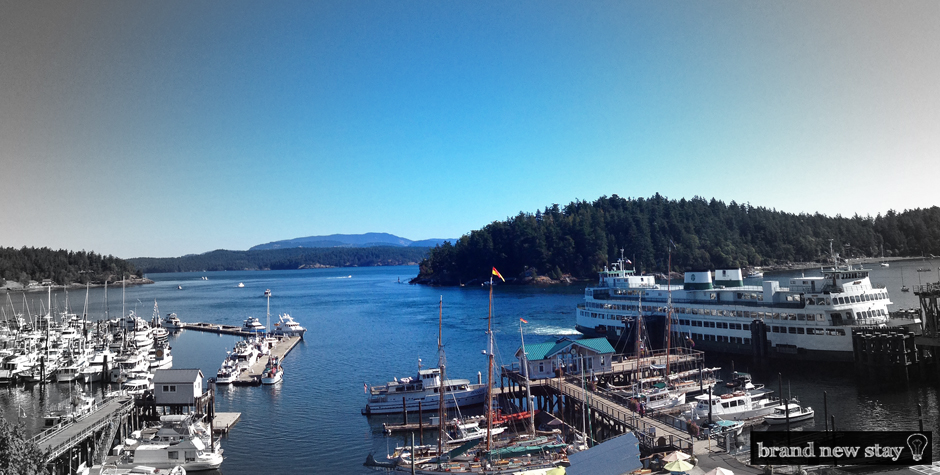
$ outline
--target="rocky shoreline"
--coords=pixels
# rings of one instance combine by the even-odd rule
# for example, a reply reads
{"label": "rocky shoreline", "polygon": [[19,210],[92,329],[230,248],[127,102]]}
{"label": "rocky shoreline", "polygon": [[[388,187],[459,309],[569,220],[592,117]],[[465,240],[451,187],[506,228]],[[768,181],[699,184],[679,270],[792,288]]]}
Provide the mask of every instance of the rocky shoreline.
{"label": "rocky shoreline", "polygon": [[[24,286],[18,282],[7,281],[3,286],[0,286],[0,291],[15,292],[45,292],[50,286],[54,291],[67,290],[84,289],[87,285],[80,283],[74,283],[66,285],[54,284],[39,284]],[[109,287],[114,287],[122,285],[129,286],[152,284],[155,281],[145,278],[138,278],[128,278],[123,281],[108,281]],[[97,282],[89,284],[89,287],[98,288],[106,286],[103,282]]]}

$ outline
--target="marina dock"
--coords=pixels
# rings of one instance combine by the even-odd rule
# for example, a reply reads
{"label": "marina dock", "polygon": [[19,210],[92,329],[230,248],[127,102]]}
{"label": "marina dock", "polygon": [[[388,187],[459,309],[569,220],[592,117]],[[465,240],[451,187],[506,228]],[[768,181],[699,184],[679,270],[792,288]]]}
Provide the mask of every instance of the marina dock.
{"label": "marina dock", "polygon": [[186,323],[180,322],[180,328],[190,330],[212,333],[232,335],[244,337],[250,337],[260,334],[256,332],[243,331],[241,326],[204,323]]}
{"label": "marina dock", "polygon": [[[243,371],[232,384],[243,386],[255,386],[261,384],[261,376],[267,362],[267,358],[261,358],[252,365],[248,371]],[[282,359],[292,350],[301,339],[298,335],[290,337],[284,337],[280,338],[277,344],[271,351],[271,356],[275,356]]]}

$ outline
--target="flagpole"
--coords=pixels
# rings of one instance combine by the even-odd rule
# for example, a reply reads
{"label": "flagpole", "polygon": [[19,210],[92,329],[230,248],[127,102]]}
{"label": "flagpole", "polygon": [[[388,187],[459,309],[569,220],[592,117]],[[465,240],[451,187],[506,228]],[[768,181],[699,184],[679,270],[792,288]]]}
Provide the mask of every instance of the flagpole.
{"label": "flagpole", "polygon": [[492,313],[493,289],[493,277],[491,273],[490,279],[489,298],[488,329],[487,331],[488,337],[488,361],[487,384],[487,400],[486,404],[487,410],[487,433],[486,450],[489,451],[491,447],[492,435],[492,388],[491,379],[493,368],[493,340],[491,327]]}

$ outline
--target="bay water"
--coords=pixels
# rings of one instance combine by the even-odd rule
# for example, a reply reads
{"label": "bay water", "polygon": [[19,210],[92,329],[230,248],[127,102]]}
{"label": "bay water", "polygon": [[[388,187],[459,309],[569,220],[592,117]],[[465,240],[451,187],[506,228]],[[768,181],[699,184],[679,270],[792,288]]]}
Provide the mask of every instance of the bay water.
{"label": "bay water", "polygon": [[[222,441],[226,459],[219,472],[230,475],[262,472],[292,474],[374,474],[361,464],[371,451],[380,459],[397,445],[409,443],[403,435],[386,436],[382,431],[382,422],[401,422],[401,415],[363,417],[360,412],[365,403],[364,385],[382,384],[396,377],[415,376],[419,366],[436,367],[439,305],[443,301],[443,336],[449,377],[476,380],[486,369],[488,291],[486,287],[438,288],[405,284],[417,273],[417,266],[344,268],[279,271],[209,272],[146,275],[156,283],[126,288],[122,298],[121,288],[97,289],[89,291],[88,314],[91,319],[114,318],[132,310],[149,321],[156,301],[160,315],[176,313],[182,321],[238,325],[251,315],[266,323],[268,302],[263,292],[270,288],[271,325],[280,313],[288,313],[309,330],[305,339],[284,359],[285,379],[279,385],[260,387],[219,387],[216,392],[216,411],[242,413],[240,420]],[[762,369],[751,368],[749,359],[707,356],[707,364],[723,366],[723,377],[730,378],[732,361],[737,370],[752,370],[756,381],[776,390],[779,372],[783,390],[817,409],[816,423],[802,426],[806,430],[823,429],[823,391],[827,394],[829,412],[840,430],[916,430],[919,404],[927,430],[935,430],[940,414],[937,388],[934,382],[915,382],[905,385],[860,381],[843,365],[785,363]],[[494,290],[493,325],[497,366],[511,364],[520,345],[520,317],[526,344],[581,336],[574,330],[576,305],[581,302],[585,283],[544,287],[497,286]],[[0,405],[7,420],[23,422],[32,434],[42,427],[42,413],[68,398],[68,384],[49,384],[43,387],[0,387]],[[185,330],[170,337],[175,368],[197,368],[212,378],[237,337]],[[937,280],[937,261],[893,261],[889,269],[872,264],[872,282],[887,285],[894,309],[919,306],[913,293],[900,293],[901,279],[910,286]],[[4,316],[22,312],[26,303],[34,316],[46,302],[45,293],[16,293],[1,296]],[[81,315],[86,292],[68,292],[68,307]],[[785,280],[792,275],[818,275],[818,269],[768,275],[764,278]],[[53,307],[59,311],[66,307],[65,292],[53,292]],[[916,269],[929,267],[934,271],[918,273]]]}

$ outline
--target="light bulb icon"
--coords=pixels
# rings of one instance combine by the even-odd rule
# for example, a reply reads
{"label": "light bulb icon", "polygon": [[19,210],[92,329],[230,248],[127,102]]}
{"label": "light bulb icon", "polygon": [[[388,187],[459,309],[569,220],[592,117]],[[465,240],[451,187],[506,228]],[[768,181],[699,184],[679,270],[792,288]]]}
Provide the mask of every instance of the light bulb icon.
{"label": "light bulb icon", "polygon": [[928,440],[926,436],[920,433],[916,433],[909,436],[907,440],[907,446],[912,450],[913,461],[917,462],[922,460],[924,450],[925,450]]}

